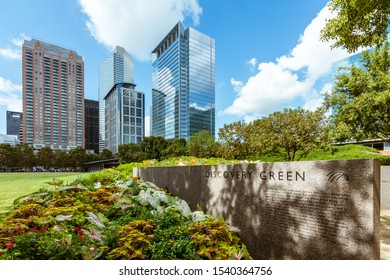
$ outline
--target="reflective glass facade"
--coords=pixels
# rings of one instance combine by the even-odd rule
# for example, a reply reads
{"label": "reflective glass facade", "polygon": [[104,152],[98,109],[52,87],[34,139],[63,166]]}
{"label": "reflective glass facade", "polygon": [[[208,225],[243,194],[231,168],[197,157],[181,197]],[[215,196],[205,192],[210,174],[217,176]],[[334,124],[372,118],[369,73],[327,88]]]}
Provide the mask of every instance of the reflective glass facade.
{"label": "reflective glass facade", "polygon": [[342,68],[345,67],[350,67],[351,65],[355,65],[356,67],[360,67],[361,65],[360,59],[362,54],[362,52],[356,54],[343,59],[337,61],[332,63],[332,71],[333,81],[335,81],[337,75],[341,74],[343,70]]}
{"label": "reflective glass facade", "polygon": [[20,128],[22,123],[23,113],[19,112],[7,111],[7,134],[10,135],[17,135],[19,139],[20,133]]}
{"label": "reflective glass facade", "polygon": [[96,153],[98,154],[99,152],[99,102],[94,100],[84,99],[85,109],[85,148],[88,150],[92,150]]}
{"label": "reflective glass facade", "polygon": [[124,48],[117,46],[114,51],[113,54],[101,63],[99,69],[99,114],[100,118],[99,135],[99,150],[102,151],[105,147],[105,107],[104,98],[116,83],[134,83],[134,65],[132,57],[130,56]]}
{"label": "reflective glass facade", "polygon": [[105,98],[105,147],[109,149],[114,153],[118,153],[118,147],[120,144],[135,143],[140,144],[144,137],[145,103],[144,93],[136,90],[134,84],[124,83],[119,83],[114,86]]}
{"label": "reflective glass facade", "polygon": [[203,130],[208,130],[214,137],[215,131],[215,45],[214,39],[191,28],[184,29],[183,25],[179,22],[168,34],[161,43],[157,46],[153,52],[152,79],[152,92],[151,135],[156,136],[161,136],[167,139],[178,138],[184,138],[188,140],[191,135]]}

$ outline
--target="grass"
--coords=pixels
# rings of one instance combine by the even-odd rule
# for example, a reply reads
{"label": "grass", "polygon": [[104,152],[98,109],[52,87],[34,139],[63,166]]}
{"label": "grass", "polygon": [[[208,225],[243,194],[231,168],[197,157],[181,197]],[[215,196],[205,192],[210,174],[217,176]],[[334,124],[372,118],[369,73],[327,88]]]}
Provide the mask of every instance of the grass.
{"label": "grass", "polygon": [[17,198],[38,191],[42,187],[46,185],[47,186],[46,182],[50,182],[54,179],[60,179],[64,181],[64,183],[68,182],[72,182],[80,176],[80,175],[85,176],[85,173],[51,173],[47,172],[27,173],[15,173],[0,173],[0,214],[2,214],[12,210],[13,201]]}
{"label": "grass", "polygon": [[[382,165],[390,165],[390,156],[384,156],[380,154],[377,150],[372,148],[359,145],[346,145],[344,146],[332,146],[329,150],[316,149],[312,151],[307,155],[302,158],[301,161],[324,160],[337,160],[360,159],[369,159],[373,158],[375,159],[379,159]],[[260,157],[258,159],[264,162],[276,162],[285,161],[284,155],[276,153],[271,153]],[[297,152],[297,159],[301,153]]]}

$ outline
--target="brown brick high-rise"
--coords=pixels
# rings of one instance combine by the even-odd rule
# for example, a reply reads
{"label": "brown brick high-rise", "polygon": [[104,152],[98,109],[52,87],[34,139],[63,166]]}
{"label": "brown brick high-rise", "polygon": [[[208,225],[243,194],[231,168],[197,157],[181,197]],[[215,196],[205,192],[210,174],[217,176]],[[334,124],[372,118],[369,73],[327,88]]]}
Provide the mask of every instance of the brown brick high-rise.
{"label": "brown brick high-rise", "polygon": [[45,146],[49,146],[54,150],[69,150],[78,146],[84,147],[84,59],[74,51],[34,39],[24,41],[23,46],[22,72],[23,86],[23,142],[32,145],[35,149],[40,149]]}

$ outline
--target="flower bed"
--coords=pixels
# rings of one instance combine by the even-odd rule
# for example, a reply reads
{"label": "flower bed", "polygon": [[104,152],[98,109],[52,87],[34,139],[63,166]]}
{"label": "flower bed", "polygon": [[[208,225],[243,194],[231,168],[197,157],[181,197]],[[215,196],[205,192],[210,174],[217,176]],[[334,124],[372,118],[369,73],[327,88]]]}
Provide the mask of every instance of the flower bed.
{"label": "flower bed", "polygon": [[122,173],[117,170],[108,169],[83,181],[76,181],[72,184],[65,186],[58,182],[38,192],[17,200],[15,209],[0,224],[0,259],[118,259],[250,259],[247,249],[240,239],[236,230],[230,226],[221,218],[217,218],[207,215],[201,211],[191,211],[187,203],[179,198],[173,196],[151,183],[141,182],[137,178],[125,179]]}

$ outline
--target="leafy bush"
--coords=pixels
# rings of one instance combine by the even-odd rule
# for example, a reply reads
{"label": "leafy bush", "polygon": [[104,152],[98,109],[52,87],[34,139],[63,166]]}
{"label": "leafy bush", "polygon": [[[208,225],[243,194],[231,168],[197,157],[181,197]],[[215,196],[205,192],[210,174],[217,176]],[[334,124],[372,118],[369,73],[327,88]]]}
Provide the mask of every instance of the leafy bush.
{"label": "leafy bush", "polygon": [[[230,230],[228,225],[224,220],[214,218],[199,211],[192,211],[186,202],[167,193],[153,184],[139,181],[134,178],[121,180],[127,176],[117,170],[110,169],[94,174],[85,180],[80,180],[69,186],[51,186],[38,192],[16,200],[14,210],[0,222],[0,259],[117,259],[221,259],[250,258],[245,246],[240,240],[237,232]],[[209,237],[212,242],[207,242]]]}

